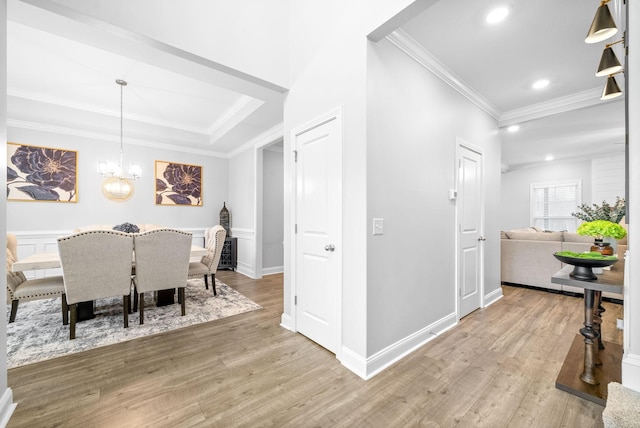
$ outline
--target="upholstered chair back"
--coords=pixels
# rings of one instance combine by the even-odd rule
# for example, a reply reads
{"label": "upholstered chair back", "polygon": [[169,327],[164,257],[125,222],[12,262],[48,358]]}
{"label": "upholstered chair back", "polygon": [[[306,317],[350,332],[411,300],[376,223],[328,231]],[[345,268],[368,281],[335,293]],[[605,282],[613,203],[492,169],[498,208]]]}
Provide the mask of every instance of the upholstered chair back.
{"label": "upholstered chair back", "polygon": [[207,229],[205,236],[205,242],[207,250],[207,254],[201,258],[201,263],[204,264],[210,270],[208,271],[215,273],[220,259],[226,236],[226,231],[222,225],[217,225]]}
{"label": "upholstered chair back", "polygon": [[182,288],[186,287],[192,241],[192,234],[174,229],[162,228],[134,235],[135,259],[136,266],[135,281],[138,293],[175,288]]}
{"label": "upholstered chair back", "polygon": [[11,268],[13,264],[17,259],[15,253],[9,249],[9,236],[7,236],[7,303],[11,303],[11,301],[15,299],[14,293],[17,287],[21,284],[27,280],[22,272],[11,272]]}
{"label": "upholstered chair back", "polygon": [[130,295],[133,248],[133,235],[122,232],[110,230],[96,230],[83,232],[69,236],[58,238],[58,248],[61,261],[67,302],[71,304],[114,296]]}

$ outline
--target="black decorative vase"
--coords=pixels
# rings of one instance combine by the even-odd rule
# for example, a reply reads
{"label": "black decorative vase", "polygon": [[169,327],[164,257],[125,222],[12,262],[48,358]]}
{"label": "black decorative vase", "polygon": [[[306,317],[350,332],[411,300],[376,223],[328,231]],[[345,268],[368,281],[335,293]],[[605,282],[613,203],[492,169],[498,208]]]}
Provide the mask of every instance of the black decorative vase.
{"label": "black decorative vase", "polygon": [[231,236],[230,223],[230,215],[229,211],[226,207],[226,202],[223,202],[223,207],[220,212],[220,225],[224,228],[226,232],[226,236],[229,237]]}

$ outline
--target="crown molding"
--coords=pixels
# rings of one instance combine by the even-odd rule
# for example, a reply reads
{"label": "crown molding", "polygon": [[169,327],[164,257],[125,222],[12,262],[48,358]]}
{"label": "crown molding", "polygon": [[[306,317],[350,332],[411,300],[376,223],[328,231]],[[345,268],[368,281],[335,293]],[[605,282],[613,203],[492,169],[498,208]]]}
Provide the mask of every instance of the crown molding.
{"label": "crown molding", "polygon": [[600,100],[602,88],[594,88],[543,102],[504,112],[499,119],[499,126],[502,127],[533,120],[595,105],[612,102],[619,102],[625,98],[621,97],[607,101]]}
{"label": "crown molding", "polygon": [[625,97],[621,97],[607,101],[600,100],[602,88],[593,88],[547,101],[503,112],[472,88],[411,36],[399,28],[385,38],[395,46],[457,91],[498,121],[499,128],[537,119],[608,102],[619,102]]}
{"label": "crown molding", "polygon": [[[120,143],[119,136],[102,133],[40,123],[11,119],[7,119],[7,126],[11,127],[53,133],[89,139]],[[175,151],[211,157],[222,158],[228,158],[229,156],[223,153],[215,152],[182,146],[160,143],[148,140],[129,138],[124,138],[124,143],[143,147]]]}
{"label": "crown molding", "polygon": [[206,132],[210,135],[210,139],[209,143],[212,144],[228,132],[234,127],[240,123],[264,104],[264,101],[260,100],[244,95],[225,112]]}
{"label": "crown molding", "polygon": [[254,148],[259,148],[267,145],[274,142],[279,139],[284,139],[284,130],[283,123],[280,123],[251,140],[243,145],[237,149],[229,153],[228,158],[232,158],[249,149]]}
{"label": "crown molding", "polygon": [[402,30],[399,29],[386,36],[386,39],[399,49],[435,75],[492,117],[498,121],[503,113],[498,108],[472,88],[432,54],[408,34]]}

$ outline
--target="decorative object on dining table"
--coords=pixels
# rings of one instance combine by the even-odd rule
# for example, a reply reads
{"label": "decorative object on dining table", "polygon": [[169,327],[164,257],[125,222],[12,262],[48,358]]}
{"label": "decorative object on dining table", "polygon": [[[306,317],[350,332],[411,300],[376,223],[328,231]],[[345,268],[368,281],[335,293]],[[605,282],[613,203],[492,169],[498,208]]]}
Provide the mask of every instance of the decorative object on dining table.
{"label": "decorative object on dining table", "polygon": [[126,329],[122,328],[121,299],[117,297],[97,300],[96,305],[95,318],[78,323],[82,325],[82,334],[72,341],[68,340],[68,329],[60,322],[60,298],[25,302],[21,304],[20,315],[16,321],[7,326],[7,367],[12,368],[65,355],[191,326],[255,310],[262,309],[259,305],[219,280],[216,280],[218,296],[205,289],[202,278],[189,279],[185,294],[190,309],[185,317],[176,316],[175,305],[157,307],[149,306],[145,311],[145,324],[139,325],[137,312],[130,314],[130,326]]}
{"label": "decorative object on dining table", "polygon": [[604,237],[609,237],[615,239],[623,239],[626,235],[626,230],[618,224],[607,220],[595,220],[593,221],[585,222],[578,227],[577,232],[579,235],[594,236],[594,244],[591,248],[591,251],[601,252],[604,255],[613,255],[614,251],[609,242],[604,242]]}
{"label": "decorative object on dining table", "polygon": [[569,251],[554,252],[554,257],[564,263],[575,266],[573,270],[570,274],[570,277],[578,280],[589,281],[597,280],[597,276],[593,273],[592,268],[606,267],[612,265],[618,261],[617,256],[606,256],[598,252],[577,253]]}
{"label": "decorative object on dining table", "polygon": [[125,223],[113,226],[112,230],[121,231],[127,233],[138,233],[140,232],[140,228],[134,224],[133,224],[126,222]]}
{"label": "decorative object on dining table", "polygon": [[202,166],[176,163],[156,160],[155,165],[155,183],[156,205],[178,205],[203,206],[202,191]]}
{"label": "decorative object on dining table", "polygon": [[228,209],[226,207],[226,202],[223,202],[223,206],[220,212],[220,222],[219,224],[225,229],[227,237],[231,237],[230,220],[230,213]]}
{"label": "decorative object on dining table", "polygon": [[71,150],[7,143],[7,201],[40,201],[63,202],[77,202],[77,152]]}

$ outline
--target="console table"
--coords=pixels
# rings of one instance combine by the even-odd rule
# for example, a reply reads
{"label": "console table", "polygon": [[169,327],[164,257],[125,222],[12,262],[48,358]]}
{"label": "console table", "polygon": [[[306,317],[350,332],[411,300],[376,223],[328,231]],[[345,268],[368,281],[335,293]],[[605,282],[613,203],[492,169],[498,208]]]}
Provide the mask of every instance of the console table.
{"label": "console table", "polygon": [[621,382],[621,370],[622,346],[602,341],[600,333],[601,315],[604,309],[601,305],[602,293],[604,291],[622,294],[623,284],[623,272],[613,266],[611,270],[604,270],[597,280],[590,281],[576,280],[569,275],[575,266],[567,265],[551,277],[551,282],[558,284],[584,288],[584,327],[580,329],[580,334],[575,337],[556,381],[556,388],[560,389],[601,405],[606,405],[607,391],[608,382]]}

